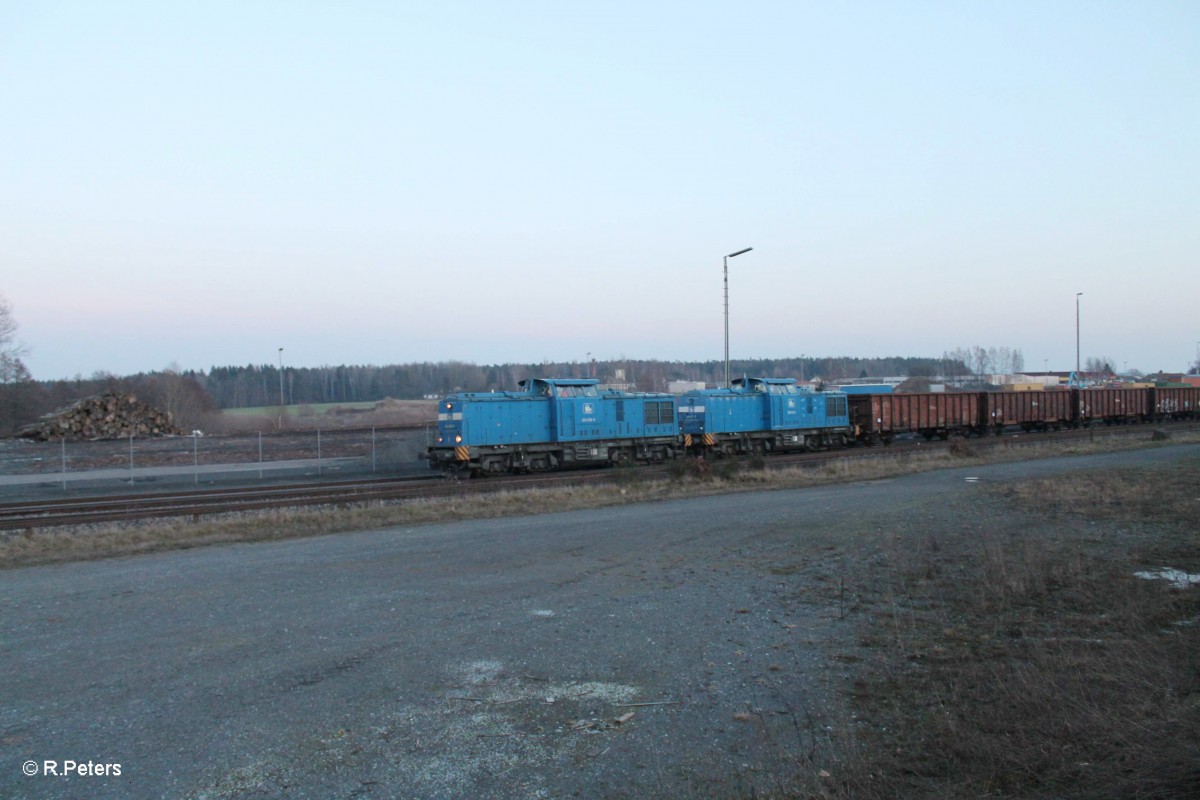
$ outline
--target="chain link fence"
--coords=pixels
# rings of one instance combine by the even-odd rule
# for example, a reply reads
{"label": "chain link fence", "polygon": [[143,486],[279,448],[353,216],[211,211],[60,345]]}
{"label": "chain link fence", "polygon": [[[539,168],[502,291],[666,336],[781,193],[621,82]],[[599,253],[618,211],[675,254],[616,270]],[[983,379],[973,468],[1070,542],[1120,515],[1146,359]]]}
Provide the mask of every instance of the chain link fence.
{"label": "chain link fence", "polygon": [[0,440],[0,494],[19,492],[20,487],[46,489],[56,486],[62,490],[100,483],[195,485],[288,478],[310,480],[430,472],[422,456],[434,435],[433,426],[414,428],[385,428],[263,432],[251,434],[141,438],[131,437],[116,440],[39,442],[21,439]]}

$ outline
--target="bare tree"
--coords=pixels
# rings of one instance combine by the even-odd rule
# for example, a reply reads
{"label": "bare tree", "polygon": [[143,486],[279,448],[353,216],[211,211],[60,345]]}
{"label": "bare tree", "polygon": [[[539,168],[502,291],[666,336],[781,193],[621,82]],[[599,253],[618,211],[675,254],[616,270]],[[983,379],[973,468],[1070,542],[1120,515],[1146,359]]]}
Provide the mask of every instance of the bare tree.
{"label": "bare tree", "polygon": [[1115,362],[1111,357],[1105,356],[1103,357],[1090,357],[1086,359],[1083,368],[1086,373],[1093,374],[1113,374],[1114,371],[1111,365]]}
{"label": "bare tree", "polygon": [[16,338],[17,324],[10,304],[4,296],[0,295],[0,435],[10,434],[22,425],[36,417],[42,392],[34,382],[21,357],[28,351]]}
{"label": "bare tree", "polygon": [[26,348],[16,340],[16,331],[18,326],[12,312],[11,304],[4,296],[0,294],[0,383],[7,384],[28,381],[30,376],[20,357],[26,353]]}
{"label": "bare tree", "polygon": [[172,363],[164,371],[146,376],[139,390],[147,393],[146,400],[152,405],[169,414],[173,423],[177,426],[190,430],[210,423],[211,415],[216,411],[216,404],[192,374],[183,374],[177,364]]}

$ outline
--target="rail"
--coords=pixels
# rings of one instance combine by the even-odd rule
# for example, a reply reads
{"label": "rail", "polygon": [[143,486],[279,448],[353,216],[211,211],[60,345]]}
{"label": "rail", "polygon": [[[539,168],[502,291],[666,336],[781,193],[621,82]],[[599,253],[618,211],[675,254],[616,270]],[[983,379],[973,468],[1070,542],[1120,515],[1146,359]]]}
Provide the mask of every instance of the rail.
{"label": "rail", "polygon": [[[670,476],[676,468],[669,465],[648,466],[490,477],[482,480],[457,480],[434,476],[410,476],[331,481],[319,483],[283,483],[275,485],[132,494],[108,494],[67,499],[28,500],[0,503],[0,532],[164,517],[201,516],[234,512],[327,505],[341,506],[515,490],[566,484],[609,482],[635,475],[639,480]],[[914,439],[901,441],[889,446],[862,447],[771,456],[761,460],[764,468],[775,469],[799,466],[814,466],[833,461],[863,459],[941,450],[955,446],[956,441],[928,441]],[[1007,448],[1093,438],[1099,433],[1109,436],[1146,435],[1148,425],[1074,430],[1055,433],[1015,433],[964,440],[974,449]],[[1197,430],[1196,423],[1174,423],[1170,430]]]}

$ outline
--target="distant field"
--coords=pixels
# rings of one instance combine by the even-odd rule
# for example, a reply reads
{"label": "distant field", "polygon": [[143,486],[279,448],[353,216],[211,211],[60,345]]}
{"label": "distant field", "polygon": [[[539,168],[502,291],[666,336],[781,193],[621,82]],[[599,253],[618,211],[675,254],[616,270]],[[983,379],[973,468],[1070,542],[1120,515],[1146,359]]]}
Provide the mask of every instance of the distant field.
{"label": "distant field", "polygon": [[[292,417],[296,416],[316,414],[324,414],[335,409],[344,409],[349,412],[373,410],[381,401],[367,401],[350,403],[328,403],[289,405],[284,407],[285,414]],[[233,416],[261,416],[278,415],[279,405],[267,406],[245,407],[222,409],[221,414]],[[419,403],[425,403],[429,401],[387,401],[394,403],[410,402]]]}
{"label": "distant field", "polygon": [[[370,402],[303,404],[284,406],[283,423],[286,428],[312,429],[380,427],[432,424],[436,419],[436,401],[426,400],[388,400]],[[280,406],[231,408],[221,410],[212,425],[213,432],[240,432],[278,428],[280,420]]]}

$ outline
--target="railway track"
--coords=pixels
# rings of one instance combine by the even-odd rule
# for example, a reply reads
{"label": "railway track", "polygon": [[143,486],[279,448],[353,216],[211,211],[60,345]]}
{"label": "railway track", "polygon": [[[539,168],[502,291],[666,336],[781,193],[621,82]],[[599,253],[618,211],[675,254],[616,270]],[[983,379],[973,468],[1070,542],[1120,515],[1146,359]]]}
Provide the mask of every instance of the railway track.
{"label": "railway track", "polygon": [[24,501],[0,503],[0,532],[167,517],[201,516],[249,511],[329,505],[335,506],[515,490],[558,483],[609,480],[612,473],[592,471],[588,473],[561,473],[499,477],[481,481],[455,481],[436,475],[425,477],[399,477],[331,482],[115,495],[111,494],[80,498]]}
{"label": "railway track", "polygon": [[362,502],[420,495],[436,480],[394,478],[309,484],[97,496],[81,498],[0,503],[0,530],[11,530],[173,516],[192,516],[287,507]]}
{"label": "railway track", "polygon": [[[639,479],[666,477],[676,469],[668,464],[642,467],[491,477],[481,480],[448,480],[440,476],[380,478],[313,483],[116,495],[104,495],[80,498],[0,503],[0,532],[164,517],[203,516],[235,512],[329,505],[335,506],[515,490],[556,485],[614,481],[634,472]],[[955,446],[957,440],[976,451],[1091,439],[1099,436],[1149,435],[1150,426],[1141,425],[1064,431],[1053,434],[1019,433],[948,441],[901,440],[891,445],[769,456],[761,462],[766,469],[819,465],[832,461],[909,455],[915,452],[934,452]],[[1197,430],[1196,423],[1174,423],[1170,430]]]}

